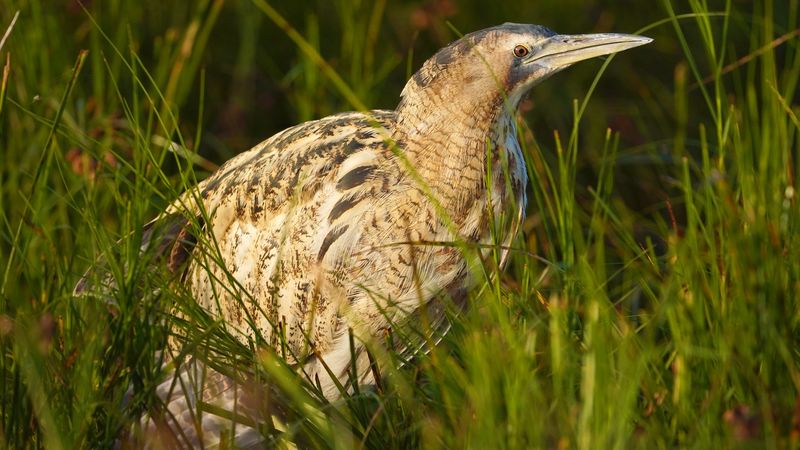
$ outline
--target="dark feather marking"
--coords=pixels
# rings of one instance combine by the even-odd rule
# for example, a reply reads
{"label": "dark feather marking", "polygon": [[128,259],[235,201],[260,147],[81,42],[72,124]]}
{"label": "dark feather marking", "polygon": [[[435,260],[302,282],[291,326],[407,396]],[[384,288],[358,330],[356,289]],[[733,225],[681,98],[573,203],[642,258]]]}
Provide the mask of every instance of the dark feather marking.
{"label": "dark feather marking", "polygon": [[364,147],[364,143],[358,140],[354,139],[350,141],[349,141],[347,145],[347,150],[351,152],[354,152]]}
{"label": "dark feather marking", "polygon": [[357,132],[356,134],[356,138],[360,140],[370,139],[374,138],[377,134],[375,130],[374,129],[370,129],[368,130],[362,130]]}
{"label": "dark feather marking", "polygon": [[412,76],[413,81],[420,87],[423,88],[428,84],[432,77],[428,76],[427,71],[424,71],[424,67],[416,73]]}
{"label": "dark feather marking", "polygon": [[238,196],[235,201],[235,212],[236,216],[241,217],[245,216],[244,215],[246,206],[242,199]]}
{"label": "dark feather marking", "polygon": [[349,225],[345,225],[329,232],[324,239],[319,252],[318,257],[318,261],[322,261],[330,246],[348,229]]}
{"label": "dark feather marking", "polygon": [[173,273],[177,273],[181,269],[182,269],[190,257],[197,242],[197,238],[190,232],[188,228],[184,227],[180,231],[167,259],[167,268]]}
{"label": "dark feather marking", "polygon": [[436,53],[434,60],[437,65],[441,67],[448,65],[460,55],[460,50],[455,47],[448,47],[443,50]]}
{"label": "dark feather marking", "polygon": [[364,198],[360,196],[356,197],[352,196],[350,197],[342,199],[335,204],[332,209],[329,216],[329,221],[333,222],[345,212],[350,209],[361,201]]}
{"label": "dark feather marking", "polygon": [[251,213],[251,217],[254,221],[258,216],[264,209],[258,195],[254,195],[250,213]]}
{"label": "dark feather marking", "polygon": [[220,183],[222,178],[221,176],[217,176],[212,178],[202,191],[202,196],[205,197],[216,189]]}
{"label": "dark feather marking", "polygon": [[247,183],[248,185],[248,191],[251,191],[256,190],[261,187],[261,174],[258,172],[254,172],[251,176]]}
{"label": "dark feather marking", "polygon": [[360,166],[350,171],[340,178],[337,183],[336,188],[341,191],[351,189],[365,182],[367,178],[374,170],[375,166],[369,165],[371,166]]}

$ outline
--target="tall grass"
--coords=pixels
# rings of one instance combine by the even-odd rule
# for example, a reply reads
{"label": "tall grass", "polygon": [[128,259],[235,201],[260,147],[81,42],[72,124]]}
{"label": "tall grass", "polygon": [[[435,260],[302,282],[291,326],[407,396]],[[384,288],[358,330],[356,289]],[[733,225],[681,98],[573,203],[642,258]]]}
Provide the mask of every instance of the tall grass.
{"label": "tall grass", "polygon": [[[297,386],[297,377],[275,356],[241,346],[179,291],[148,295],[159,282],[138,252],[144,225],[180,193],[238,150],[293,122],[361,106],[392,107],[406,73],[451,35],[436,25],[411,40],[412,29],[397,22],[422,15],[441,21],[447,1],[420,8],[342,0],[317,15],[296,5],[217,1],[138,5],[121,1],[93,2],[86,11],[39,0],[3,0],[0,23],[3,32],[17,10],[21,13],[0,54],[0,175],[0,447],[111,447],[121,430],[153,402],[152,391],[160,372],[158,352],[174,328],[194,340],[190,347],[224,361],[239,360],[282,388],[292,407],[285,433],[275,435],[277,446],[292,440],[309,447],[425,448],[797,448],[800,444],[800,220],[795,183],[800,145],[798,1],[660,3],[660,7],[609,7],[594,25],[604,31],[604,21],[617,20],[616,31],[636,32],[636,11],[653,23],[643,34],[656,37],[656,45],[557,76],[533,91],[533,110],[520,127],[531,180],[528,217],[502,276],[490,269],[440,344],[410,364],[388,364],[380,390],[358,392],[336,408]],[[101,253],[118,286],[114,299],[74,299],[71,288]],[[462,32],[510,19],[483,11],[477,1],[451,18]],[[512,20],[565,25],[557,10],[527,11],[523,5]],[[244,105],[253,106],[255,119],[241,127]],[[589,2],[564,1],[562,7],[582,12]],[[281,13],[297,32],[276,26]],[[236,38],[220,42],[222,31],[235,32]]]}

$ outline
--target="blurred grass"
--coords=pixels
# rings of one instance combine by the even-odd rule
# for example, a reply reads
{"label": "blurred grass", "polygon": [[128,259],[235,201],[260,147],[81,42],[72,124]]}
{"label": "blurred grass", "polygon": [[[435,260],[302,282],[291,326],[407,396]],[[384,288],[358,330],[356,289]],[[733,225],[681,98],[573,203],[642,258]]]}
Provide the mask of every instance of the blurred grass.
{"label": "blurred grass", "polygon": [[[313,447],[540,448],[798,448],[800,444],[800,242],[800,219],[795,188],[800,142],[798,1],[783,0],[603,4],[587,0],[521,5],[439,1],[398,3],[343,0],[313,4],[207,0],[195,2],[89,2],[85,12],[76,1],[2,0],[0,28],[4,31],[18,10],[19,18],[0,54],[0,274],[0,447],[110,447],[121,429],[148,404],[159,366],[154,356],[162,346],[172,317],[164,306],[181,299],[136,295],[147,272],[138,255],[142,226],[185,189],[229,157],[293,123],[356,107],[328,74],[336,73],[361,104],[392,109],[408,74],[453,37],[446,20],[463,33],[506,21],[541,23],[564,33],[646,30],[656,43],[614,58],[585,103],[601,63],[584,63],[536,87],[525,106],[523,139],[531,179],[529,215],[505,276],[488,278],[442,343],[413,366],[389,370],[383,392],[357,394],[338,410],[322,405],[322,416],[307,407],[318,402],[293,386],[291,372],[269,355],[251,355],[296,401],[298,418],[285,436]],[[117,315],[110,316],[101,302],[73,301],[72,286],[99,254],[105,253],[119,286]],[[264,12],[263,4],[276,9],[331,69],[327,72]],[[249,351],[219,339],[216,352],[242,356]],[[214,323],[197,315],[197,332],[214,332]],[[131,383],[138,394],[123,400]]]}

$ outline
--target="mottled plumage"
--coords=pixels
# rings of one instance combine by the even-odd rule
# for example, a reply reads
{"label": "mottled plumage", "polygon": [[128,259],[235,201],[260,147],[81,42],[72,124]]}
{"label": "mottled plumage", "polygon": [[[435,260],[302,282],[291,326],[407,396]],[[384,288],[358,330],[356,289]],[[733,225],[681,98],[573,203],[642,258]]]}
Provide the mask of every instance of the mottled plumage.
{"label": "mottled plumage", "polygon": [[[288,363],[297,367],[332,400],[340,395],[327,369],[344,383],[351,363],[350,331],[355,335],[360,382],[368,382],[370,377],[363,342],[380,336],[389,325],[399,323],[442,291],[463,292],[470,284],[468,265],[476,262],[457,245],[437,245],[446,242],[492,245],[492,226],[510,242],[525,210],[527,177],[514,119],[519,100],[535,83],[578,60],[609,53],[649,42],[646,38],[623,35],[560,36],[536,25],[507,24],[466,35],[431,57],[406,85],[396,110],[342,113],[289,128],[234,158],[172,206],[161,218],[195,216],[203,226],[204,236],[195,236],[180,227],[169,235],[175,242],[161,249],[170,267],[177,271],[199,305],[223,322],[244,343],[257,337],[277,348],[279,337],[285,337]],[[183,384],[168,380],[158,390],[176,417],[164,419],[167,428],[186,431],[182,444],[199,445],[198,426],[206,444],[218,442],[220,430],[231,426],[231,421],[208,413],[198,420],[190,413],[198,399],[228,410],[241,389],[217,371],[209,370],[211,382],[201,394],[183,392],[180,385],[198,386],[195,361],[182,371]],[[244,447],[260,440],[254,429],[237,425],[236,444]],[[216,241],[214,249],[195,243]],[[256,420],[264,420],[253,408],[249,408]]]}

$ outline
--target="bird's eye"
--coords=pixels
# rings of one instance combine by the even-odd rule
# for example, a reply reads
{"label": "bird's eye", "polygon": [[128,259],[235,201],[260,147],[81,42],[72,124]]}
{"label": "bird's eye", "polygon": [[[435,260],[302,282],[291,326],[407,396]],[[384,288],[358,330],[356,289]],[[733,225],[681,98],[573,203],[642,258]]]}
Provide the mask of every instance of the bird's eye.
{"label": "bird's eye", "polygon": [[529,50],[526,46],[522,45],[517,45],[513,50],[514,55],[519,58],[523,58],[529,54]]}

